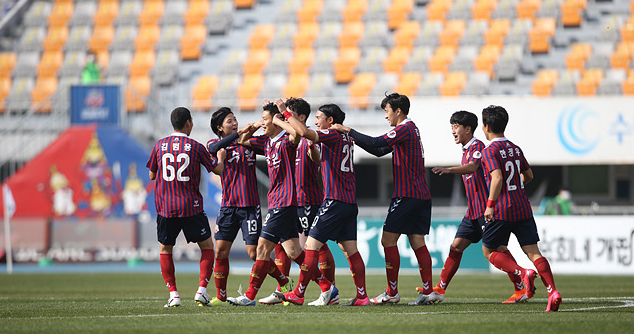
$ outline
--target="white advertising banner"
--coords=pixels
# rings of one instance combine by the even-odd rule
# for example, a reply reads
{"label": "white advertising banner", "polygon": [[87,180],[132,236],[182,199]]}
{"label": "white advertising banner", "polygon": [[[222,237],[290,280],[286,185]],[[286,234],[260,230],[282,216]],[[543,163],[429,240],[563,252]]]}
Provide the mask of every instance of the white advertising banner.
{"label": "white advertising banner", "polygon": [[[411,98],[410,116],[420,129],[427,166],[453,165],[460,162],[460,147],[454,142],[449,121],[453,112],[463,110],[473,112],[478,116],[479,122],[475,135],[487,144],[481,125],[481,113],[483,108],[493,104],[502,106],[509,112],[509,122],[504,135],[523,149],[530,164],[539,165],[610,164],[634,164],[634,97],[547,98],[507,96],[482,96],[484,97],[439,98]],[[380,113],[347,112],[345,124],[373,136],[382,135],[391,129]],[[370,157],[361,148],[355,151],[356,158],[362,159]]]}
{"label": "white advertising banner", "polygon": [[[628,216],[536,216],[536,223],[540,239],[538,245],[543,256],[547,257],[556,280],[556,274],[634,275],[634,217]],[[523,253],[515,237],[512,235],[509,242],[509,249],[520,266],[534,270],[534,266]],[[489,266],[492,272],[502,272],[492,266]]]}

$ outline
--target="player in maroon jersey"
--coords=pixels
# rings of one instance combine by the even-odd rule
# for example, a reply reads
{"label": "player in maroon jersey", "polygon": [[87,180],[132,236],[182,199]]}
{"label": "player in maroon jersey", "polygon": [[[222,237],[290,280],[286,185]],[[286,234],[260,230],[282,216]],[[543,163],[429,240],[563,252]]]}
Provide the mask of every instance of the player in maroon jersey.
{"label": "player in maroon jersey", "polygon": [[170,297],[165,307],[181,306],[181,302],[176,286],[174,265],[172,254],[177,237],[182,229],[187,242],[197,242],[201,250],[199,287],[194,299],[198,304],[205,306],[211,306],[206,290],[213,269],[214,251],[209,222],[203,210],[203,198],[199,190],[201,170],[201,164],[210,172],[220,173],[223,168],[225,156],[224,150],[218,152],[217,161],[212,158],[204,146],[189,137],[193,126],[193,122],[189,109],[182,107],[177,107],[171,112],[171,122],[174,129],[173,134],[158,141],[154,146],[147,164],[150,179],[155,181],[155,198],[157,213],[157,234],[160,245],[160,260],[161,272],[170,293]]}
{"label": "player in maroon jersey", "polygon": [[382,156],[391,152],[393,169],[394,189],[391,202],[383,229],[381,241],[384,248],[386,264],[386,273],[388,286],[385,292],[369,301],[374,304],[396,304],[401,300],[398,291],[398,274],[400,267],[400,256],[397,245],[398,240],[402,234],[406,234],[419,264],[419,270],[423,284],[423,288],[417,300],[409,305],[425,305],[438,302],[440,298],[432,289],[432,266],[431,257],[425,243],[425,235],[429,233],[431,218],[431,198],[425,178],[424,159],[424,153],[418,128],[408,116],[410,106],[410,102],[407,96],[396,93],[392,93],[384,98],[381,103],[381,108],[385,109],[385,118],[393,129],[380,137],[370,137],[345,126],[336,125],[332,128],[350,135],[358,145],[373,155]]}
{"label": "player in maroon jersey", "polygon": [[[480,169],[482,154],[485,144],[474,136],[474,132],[478,124],[478,119],[476,115],[467,111],[458,111],[453,113],[450,119],[451,128],[455,143],[462,145],[462,158],[460,166],[446,167],[433,167],[431,171],[438,175],[451,174],[461,175],[465,188],[468,206],[467,211],[460,224],[443,267],[438,285],[432,289],[441,297],[440,302],[444,299],[445,291],[459,267],[464,250],[472,244],[479,242],[482,238],[482,228],[485,224],[484,217],[485,206],[488,195],[488,190],[482,167]],[[519,303],[524,302],[529,298],[520,277],[514,274],[509,274],[509,277],[514,284],[515,293],[503,303]],[[503,251],[507,253],[510,258],[514,259],[509,251],[504,247]]]}
{"label": "player in maroon jersey", "polygon": [[[316,119],[317,131],[308,129],[304,123],[298,119],[297,115],[287,110],[283,100],[277,99],[275,103],[283,113],[289,124],[298,135],[321,145],[321,168],[324,187],[324,200],[310,230],[305,246],[305,258],[300,268],[299,284],[293,291],[286,293],[275,293],[281,298],[294,304],[301,305],[304,301],[304,294],[311,277],[316,276],[319,271],[318,263],[319,251],[324,244],[329,240],[337,241],[348,259],[357,291],[356,297],[341,305],[348,306],[369,305],[365,284],[365,266],[357,248],[357,222],[358,208],[356,202],[356,190],[353,157],[354,144],[349,136],[329,129],[332,124],[336,123],[341,124],[345,118],[345,114],[336,104],[327,104],[320,107],[316,113]],[[338,293],[337,288],[329,282],[330,286],[327,291],[320,283],[322,293],[317,301],[310,305],[328,305],[333,303]]]}
{"label": "player in maroon jersey", "polygon": [[534,279],[538,276],[534,270],[521,268],[504,250],[512,233],[515,235],[522,249],[535,266],[548,293],[548,303],[546,312],[557,311],[562,301],[561,295],[556,289],[553,275],[547,259],[543,257],[537,245],[539,238],[531,206],[523,185],[533,180],[533,173],[520,147],[511,142],[505,137],[504,132],[508,122],[508,113],[503,107],[491,105],[483,110],[482,115],[483,131],[486,137],[491,143],[482,151],[482,164],[489,188],[489,194],[484,215],[486,223],[483,232],[483,248],[485,255],[494,266],[506,272],[522,277],[528,296],[532,297],[535,292]]}
{"label": "player in maroon jersey", "polygon": [[[213,155],[224,147],[227,155],[225,166],[221,175],[222,193],[222,201],[216,222],[215,238],[216,242],[216,255],[214,271],[214,275],[217,292],[216,297],[210,301],[214,305],[226,301],[227,295],[226,290],[229,273],[229,256],[231,248],[239,230],[241,230],[247,251],[252,260],[256,261],[256,249],[262,226],[261,212],[255,171],[256,165],[256,154],[264,154],[264,152],[253,148],[237,144],[236,140],[240,134],[245,133],[249,127],[238,130],[238,121],[230,108],[222,107],[213,113],[210,124],[212,131],[220,138],[209,140],[207,145],[209,152]],[[284,283],[288,281],[273,269],[269,274]]]}

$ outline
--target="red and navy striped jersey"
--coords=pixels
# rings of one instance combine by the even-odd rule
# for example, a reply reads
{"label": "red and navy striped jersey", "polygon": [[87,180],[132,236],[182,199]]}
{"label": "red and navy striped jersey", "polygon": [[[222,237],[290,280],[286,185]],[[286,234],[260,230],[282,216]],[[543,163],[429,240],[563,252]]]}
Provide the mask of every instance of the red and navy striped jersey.
{"label": "red and navy striped jersey", "polygon": [[289,136],[285,131],[281,131],[276,137],[272,138],[266,135],[254,137],[250,139],[252,147],[260,148],[264,148],[267,162],[269,181],[270,179],[270,187],[267,195],[268,209],[285,207],[297,205],[294,178],[295,157],[296,149],[294,145],[290,142]]}
{"label": "red and navy striped jersey", "polygon": [[506,221],[516,221],[528,219],[533,216],[532,209],[521,178],[521,172],[529,169],[530,167],[523,154],[522,150],[504,137],[493,139],[489,146],[484,149],[482,153],[482,160],[485,174],[489,188],[491,183],[490,173],[497,169],[501,170],[503,177],[502,188],[495,209],[494,218]]}
{"label": "red and navy striped jersey", "polygon": [[481,167],[473,173],[461,175],[465,187],[468,206],[465,217],[468,219],[473,220],[483,217],[486,206],[486,202],[488,198],[488,189],[483,171],[484,167],[481,166],[482,152],[485,147],[484,143],[478,139],[474,137],[463,148],[461,165],[465,165],[472,162]]}
{"label": "red and navy striped jersey", "polygon": [[407,119],[387,133],[382,136],[393,149],[392,158],[394,185],[394,190],[392,198],[403,197],[408,197],[427,200],[431,198],[425,177],[424,156],[424,151],[421,142],[419,130],[411,119]]}
{"label": "red and navy striped jersey", "polygon": [[317,131],[318,137],[321,144],[321,164],[322,176],[324,187],[324,199],[334,199],[345,203],[356,204],[356,183],[354,169],[353,156],[354,146],[352,138],[345,134],[340,133],[336,131],[326,129]]}
{"label": "red and navy striped jersey", "polygon": [[301,139],[296,150],[295,169],[295,177],[297,201],[297,206],[317,205],[323,203],[323,191],[320,185],[319,174],[320,163],[314,162],[308,155],[310,148],[307,139],[301,137]]}
{"label": "red and navy striped jersey", "polygon": [[166,218],[179,217],[188,217],[193,216],[203,211],[203,198],[199,190],[201,171],[200,165],[203,165],[209,173],[217,166],[217,162],[212,158],[207,150],[203,145],[181,133],[175,133],[158,141],[152,151],[147,166],[152,172],[157,173],[155,185],[155,203],[158,214]]}
{"label": "red and navy striped jersey", "polygon": [[[260,200],[258,194],[257,182],[255,170],[256,166],[256,151],[252,148],[234,143],[225,148],[227,154],[224,163],[224,169],[221,175],[222,195],[221,207],[250,207],[260,205]],[[212,144],[221,139],[213,139],[208,141],[207,145],[208,149]]]}

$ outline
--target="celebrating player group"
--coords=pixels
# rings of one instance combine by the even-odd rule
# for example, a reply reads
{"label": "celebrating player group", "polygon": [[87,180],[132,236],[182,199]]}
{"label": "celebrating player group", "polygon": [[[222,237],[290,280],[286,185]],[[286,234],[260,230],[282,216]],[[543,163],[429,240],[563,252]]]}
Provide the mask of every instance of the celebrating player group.
{"label": "celebrating player group", "polygon": [[[173,110],[171,116],[174,134],[157,141],[147,163],[151,180],[155,180],[155,196],[161,272],[170,293],[166,308],[182,305],[176,284],[172,252],[177,236],[182,230],[188,242],[197,242],[201,250],[199,287],[193,300],[203,307],[226,303],[239,306],[253,306],[264,279],[270,275],[279,283],[274,292],[256,302],[266,305],[281,303],[303,305],[305,292],[311,280],[316,282],[321,291],[319,298],[307,304],[313,306],[358,306],[400,303],[398,279],[400,258],[397,242],[402,234],[406,234],[418,262],[421,280],[418,298],[408,305],[429,305],[443,301],[450,282],[459,267],[463,251],[470,245],[482,241],[483,255],[497,268],[507,273],[514,287],[514,294],[502,303],[522,303],[533,297],[536,288],[534,282],[539,275],[548,292],[547,312],[558,310],[563,298],[556,289],[549,263],[538,248],[539,236],[524,185],[533,179],[533,173],[520,147],[504,137],[509,115],[502,106],[489,106],[482,111],[482,130],[489,143],[488,147],[474,136],[479,117],[469,111],[456,111],[449,120],[455,143],[462,146],[462,162],[457,166],[431,168],[432,173],[462,175],[468,201],[468,208],[452,243],[437,285],[432,284],[432,260],[424,240],[430,229],[432,203],[425,176],[424,151],[418,127],[409,117],[410,102],[407,96],[392,92],[380,102],[391,129],[381,136],[371,137],[344,125],[345,114],[337,104],[322,104],[315,113],[313,129],[307,125],[311,110],[309,103],[301,98],[278,99],[263,102],[261,121],[239,128],[237,119],[229,108],[223,107],[212,114],[210,126],[217,138],[209,140],[206,147],[190,138],[193,122],[189,109],[180,107]],[[369,298],[365,283],[365,265],[357,247],[357,223],[356,184],[353,157],[355,145],[378,157],[392,153],[394,189],[380,240],[385,254],[387,286],[377,297]],[[246,292],[236,297],[229,297],[226,290],[229,273],[229,251],[240,229],[248,254],[254,262]],[[221,177],[222,203],[216,220],[215,249],[199,189],[200,165]],[[340,304],[339,291],[335,284],[333,257],[327,245],[328,240],[335,241],[345,253],[356,289],[356,297]],[[256,155],[265,155],[270,183],[267,195],[267,214],[262,220],[255,171]],[[522,248],[537,270],[519,267],[507,247],[512,232]],[[289,276],[291,260],[299,265],[300,271],[297,286]],[[212,299],[206,289],[213,272],[217,293]],[[255,135],[262,128],[263,134]]]}

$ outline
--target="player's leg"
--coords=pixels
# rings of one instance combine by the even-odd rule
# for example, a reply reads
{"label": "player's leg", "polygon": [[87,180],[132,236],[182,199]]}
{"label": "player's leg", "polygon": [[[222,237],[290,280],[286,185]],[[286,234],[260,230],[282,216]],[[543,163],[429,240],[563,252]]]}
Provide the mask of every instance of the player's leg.
{"label": "player's leg", "polygon": [[366,289],[365,265],[357,247],[357,239],[353,240],[343,240],[339,241],[339,246],[346,254],[350,267],[350,269],[356,289],[356,297],[348,302],[341,305],[344,306],[360,306],[369,305],[369,300]]}
{"label": "player's leg", "polygon": [[[216,241],[215,254],[214,279],[217,291],[216,296],[211,301],[212,305],[217,305],[227,300],[227,283],[230,270],[229,257],[232,245],[241,227],[244,214],[241,208],[221,207],[216,220],[216,230],[214,237]],[[255,248],[257,244],[257,239],[251,240],[244,238],[248,248],[251,243],[253,258],[255,260]]]}
{"label": "player's leg", "polygon": [[159,215],[157,218],[157,237],[160,247],[160,261],[161,273],[168,288],[170,296],[165,307],[171,307],[180,306],[181,304],[180,298],[177,290],[175,276],[175,270],[172,253],[173,253],[173,247],[175,244],[176,238],[180,232],[180,228],[178,224],[174,222],[174,219],[165,218]]}
{"label": "player's leg", "polygon": [[[319,205],[311,205],[298,208],[299,225],[298,226],[299,238],[300,246],[304,247],[312,225],[319,211]],[[319,252],[319,269],[325,278],[334,285],[335,283],[335,265],[334,258],[327,244],[325,242]],[[301,266],[301,261],[293,260]]]}
{"label": "player's leg", "polygon": [[394,233],[383,230],[382,233],[381,242],[384,249],[385,261],[386,268],[387,288],[383,293],[376,297],[370,299],[371,304],[395,304],[400,301],[400,297],[398,293],[398,278],[400,267],[400,256],[397,244],[400,234],[398,233]]}
{"label": "player's leg", "polygon": [[291,260],[284,249],[284,247],[280,244],[282,243],[278,243],[275,248],[274,251],[275,257],[274,259],[275,263],[279,268],[282,273],[287,276],[290,274]]}
{"label": "player's leg", "polygon": [[211,306],[209,295],[207,293],[207,287],[214,269],[214,247],[212,238],[210,237],[205,240],[197,243],[201,250],[200,269],[199,286],[194,299],[200,306]]}
{"label": "player's leg", "polygon": [[[280,298],[288,302],[298,305],[302,305],[304,301],[304,295],[307,287],[311,279],[315,276],[318,271],[319,249],[325,244],[311,235],[308,238],[305,245],[305,254],[303,262],[300,266],[300,273],[297,286],[293,291],[285,293],[276,293]],[[314,230],[310,232],[313,234]]]}
{"label": "player's leg", "polygon": [[440,279],[438,284],[433,290],[438,293],[444,295],[447,288],[453,277],[459,268],[464,250],[470,246],[472,242],[468,239],[459,237],[456,237],[453,241],[450,247],[450,251],[444,263],[443,268],[440,275]]}
{"label": "player's leg", "polygon": [[441,302],[444,296],[442,296],[433,291],[432,278],[432,262],[431,257],[425,242],[425,235],[421,234],[412,234],[408,236],[410,244],[413,249],[419,265],[419,271],[423,285],[421,288],[417,288],[419,295],[414,302],[409,303],[409,305],[426,305]]}

